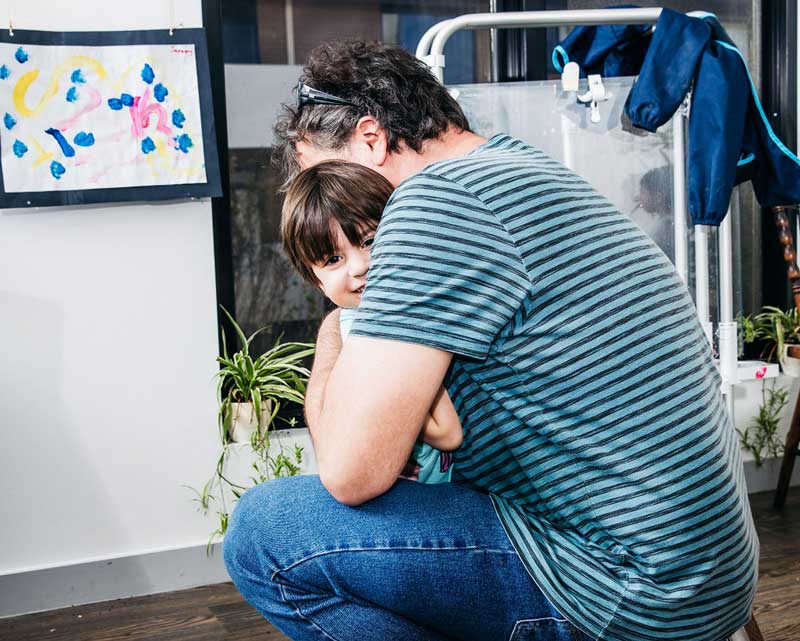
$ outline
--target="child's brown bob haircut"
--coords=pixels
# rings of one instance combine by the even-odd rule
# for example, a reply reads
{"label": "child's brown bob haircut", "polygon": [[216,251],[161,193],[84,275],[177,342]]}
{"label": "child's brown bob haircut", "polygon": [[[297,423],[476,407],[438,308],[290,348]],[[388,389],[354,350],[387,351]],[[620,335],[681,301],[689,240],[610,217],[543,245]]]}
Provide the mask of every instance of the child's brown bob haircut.
{"label": "child's brown bob haircut", "polygon": [[322,263],[337,252],[333,240],[338,223],[346,238],[354,245],[360,245],[365,234],[377,228],[383,210],[393,190],[392,185],[380,174],[361,165],[339,160],[329,160],[304,170],[293,180],[286,194],[282,210],[281,233],[284,248],[292,264],[305,280],[318,288],[319,283],[312,270],[312,265]]}

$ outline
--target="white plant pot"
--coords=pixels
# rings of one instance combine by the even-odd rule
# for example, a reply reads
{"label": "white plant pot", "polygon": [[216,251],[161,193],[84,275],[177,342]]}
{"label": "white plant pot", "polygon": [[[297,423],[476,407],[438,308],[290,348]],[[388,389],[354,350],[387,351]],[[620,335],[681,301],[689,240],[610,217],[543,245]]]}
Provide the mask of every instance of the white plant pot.
{"label": "white plant pot", "polygon": [[[300,474],[317,474],[318,470],[315,454],[308,429],[296,429],[276,430],[269,433],[270,444],[269,449],[271,456],[275,456],[282,451],[292,459],[295,446],[300,446],[302,450],[302,462],[300,466]],[[225,468],[226,478],[244,487],[251,487],[253,472],[252,466],[257,457],[248,443],[237,443],[228,446],[228,457]]]}
{"label": "white plant pot", "polygon": [[[251,402],[239,403],[231,403],[231,438],[233,442],[240,443],[249,443],[252,437],[258,431],[258,422]],[[267,402],[262,405],[261,418],[261,434],[268,428],[272,406],[271,402]]]}
{"label": "white plant pot", "polygon": [[[783,374],[776,378],[741,381],[733,386],[734,416],[735,428],[742,430],[746,430],[758,415],[760,406],[763,402],[762,385],[773,386],[786,390],[788,394],[788,402],[781,412],[777,435],[782,443],[785,439],[790,425],[793,412],[800,390],[800,379]],[[742,456],[744,461],[749,461],[753,459],[752,453],[742,449]]]}
{"label": "white plant pot", "polygon": [[800,358],[793,357],[788,355],[787,350],[791,347],[797,347],[793,345],[784,345],[780,358],[781,369],[786,376],[796,377],[800,377]]}

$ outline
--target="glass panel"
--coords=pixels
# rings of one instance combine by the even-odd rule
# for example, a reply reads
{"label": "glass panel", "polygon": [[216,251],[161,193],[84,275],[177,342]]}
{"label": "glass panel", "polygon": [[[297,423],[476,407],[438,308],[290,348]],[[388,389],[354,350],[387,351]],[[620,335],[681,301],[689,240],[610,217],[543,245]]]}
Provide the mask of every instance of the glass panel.
{"label": "glass panel", "polygon": [[[560,81],[470,85],[457,86],[459,102],[465,110],[475,131],[487,137],[499,132],[508,133],[534,145],[581,176],[652,237],[670,259],[674,261],[674,210],[672,202],[672,129],[669,123],[654,134],[638,130],[636,135],[622,130],[620,119],[625,101],[633,82],[633,78],[612,78],[602,81],[610,98],[599,104],[600,123],[591,123],[589,106],[576,103],[574,93],[561,92]],[[580,94],[588,89],[586,81],[582,80]]]}
{"label": "glass panel", "polygon": [[[733,193],[731,205],[734,215],[734,268],[738,275],[734,282],[734,311],[748,314],[759,310],[762,304],[761,269],[762,261],[761,249],[762,221],[761,211],[750,184],[746,183],[736,188]],[[637,7],[663,7],[686,13],[701,10],[715,14],[748,63],[748,67],[756,87],[761,87],[761,3],[751,0],[709,0],[699,3],[689,0],[661,0],[636,2]],[[567,0],[566,5],[558,2],[559,7],[551,7],[549,1],[547,8],[572,9],[606,9],[610,3],[606,0]],[[560,39],[566,36],[570,28],[559,28]],[[775,233],[769,226],[763,233]],[[712,297],[712,306],[717,304]]]}

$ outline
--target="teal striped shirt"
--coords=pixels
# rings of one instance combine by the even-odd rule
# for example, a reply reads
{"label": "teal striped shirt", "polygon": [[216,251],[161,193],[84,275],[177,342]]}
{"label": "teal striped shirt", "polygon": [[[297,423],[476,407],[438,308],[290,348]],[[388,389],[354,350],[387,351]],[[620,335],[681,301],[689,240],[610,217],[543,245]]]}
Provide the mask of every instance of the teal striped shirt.
{"label": "teal striped shirt", "polygon": [[669,261],[644,233],[580,178],[536,149],[502,134],[463,157],[433,164],[399,185],[387,206],[376,236],[366,288],[351,334],[419,343],[450,352],[455,356],[445,382],[464,426],[464,442],[455,457],[453,480],[490,494],[504,528],[537,585],[572,623],[594,638],[627,641],[717,641],[748,621],[757,579],[758,544],[748,504],[737,438],[720,396],[720,379],[690,297]]}

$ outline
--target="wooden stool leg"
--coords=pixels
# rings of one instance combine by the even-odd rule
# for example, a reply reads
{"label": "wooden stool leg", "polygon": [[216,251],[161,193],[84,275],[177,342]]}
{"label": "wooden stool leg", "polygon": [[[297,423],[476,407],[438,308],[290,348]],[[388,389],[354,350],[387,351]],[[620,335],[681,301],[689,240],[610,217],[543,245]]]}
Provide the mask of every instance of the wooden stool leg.
{"label": "wooden stool leg", "polygon": [[[794,410],[791,426],[785,445],[782,464],[774,502],[774,508],[781,509],[785,503],[789,487],[795,460],[800,442],[800,397],[798,397]],[[796,253],[793,245],[789,219],[786,212],[793,208],[780,206],[772,208],[778,233],[778,241],[784,248],[784,260],[788,264],[787,274],[792,286],[793,297],[796,309],[800,312],[800,273],[796,261]]]}
{"label": "wooden stool leg", "polygon": [[750,641],[764,641],[764,638],[761,632],[757,623],[754,614],[744,628],[747,633]]}
{"label": "wooden stool leg", "polygon": [[789,488],[795,460],[800,444],[800,398],[795,407],[790,429],[785,444],[782,463],[774,501],[774,507],[779,510],[784,506]]}

